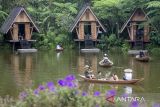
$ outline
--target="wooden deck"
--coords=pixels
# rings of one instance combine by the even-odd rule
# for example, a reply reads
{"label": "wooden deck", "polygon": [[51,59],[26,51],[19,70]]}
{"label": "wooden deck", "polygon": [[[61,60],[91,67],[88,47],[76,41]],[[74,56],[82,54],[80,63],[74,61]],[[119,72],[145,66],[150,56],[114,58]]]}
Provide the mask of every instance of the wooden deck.
{"label": "wooden deck", "polygon": [[[84,42],[86,40],[82,39],[74,39],[75,42]],[[97,39],[92,39],[92,41],[96,42],[97,41],[98,42],[103,40]]]}
{"label": "wooden deck", "polygon": [[37,52],[37,49],[33,49],[35,48],[31,49],[17,49],[17,52],[20,53],[33,53]]}
{"label": "wooden deck", "polygon": [[129,50],[128,53],[130,55],[138,55],[140,52],[141,51],[145,53],[149,51],[147,50]]}
{"label": "wooden deck", "polygon": [[93,48],[89,49],[81,49],[81,52],[84,53],[99,53],[100,51],[100,49],[96,48]]}
{"label": "wooden deck", "polygon": [[[21,41],[19,40],[9,40],[8,42],[14,43],[19,42]],[[36,42],[36,40],[26,40],[29,42]]]}

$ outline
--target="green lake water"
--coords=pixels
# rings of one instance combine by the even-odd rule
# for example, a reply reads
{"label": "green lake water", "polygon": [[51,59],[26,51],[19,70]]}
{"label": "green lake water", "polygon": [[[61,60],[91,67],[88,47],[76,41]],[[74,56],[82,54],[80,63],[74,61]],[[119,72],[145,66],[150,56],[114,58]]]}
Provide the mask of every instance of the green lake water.
{"label": "green lake water", "polygon": [[14,54],[9,51],[1,51],[0,54],[0,96],[4,96],[9,95],[17,98],[19,92],[25,89],[30,87],[34,88],[38,86],[39,84],[44,83],[49,81],[53,81],[56,83],[57,80],[62,78],[69,74],[74,74],[79,81],[78,74],[83,74],[83,68],[85,64],[90,65],[96,75],[97,71],[102,71],[103,76],[115,73],[121,78],[123,77],[123,70],[127,68],[133,69],[133,78],[144,78],[144,81],[137,85],[119,85],[97,84],[93,84],[82,82],[79,83],[79,88],[88,92],[92,92],[97,90],[102,92],[106,92],[106,90],[115,89],[119,95],[124,93],[128,93],[134,95],[139,95],[143,96],[147,99],[152,103],[156,100],[159,104],[159,98],[157,98],[157,95],[160,96],[160,57],[156,57],[152,56],[152,60],[148,63],[144,63],[136,61],[132,56],[125,55],[120,52],[110,52],[108,53],[110,60],[114,61],[114,65],[110,68],[104,68],[99,66],[98,63],[102,58],[104,53],[102,52],[95,54],[83,54],[77,51],[73,50],[65,50],[62,52],[58,53],[53,50],[53,51],[42,52],[40,51],[36,53],[32,54]]}

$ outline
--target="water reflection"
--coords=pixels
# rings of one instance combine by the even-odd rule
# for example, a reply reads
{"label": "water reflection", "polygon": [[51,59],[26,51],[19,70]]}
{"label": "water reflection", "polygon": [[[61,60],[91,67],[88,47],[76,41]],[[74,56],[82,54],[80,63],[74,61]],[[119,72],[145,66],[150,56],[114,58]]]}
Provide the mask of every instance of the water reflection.
{"label": "water reflection", "polygon": [[134,57],[130,57],[128,58],[129,62],[129,66],[132,70],[133,69],[134,72],[133,73],[134,77],[137,78],[143,78],[141,77],[145,78],[145,80],[149,79],[150,71],[150,63],[146,63],[140,62],[134,59]]}
{"label": "water reflection", "polygon": [[132,87],[130,86],[125,86],[124,89],[124,93],[128,95],[131,94],[132,94]]}
{"label": "water reflection", "polygon": [[59,61],[61,52],[62,51],[58,52],[57,52],[56,56],[58,61]]}
{"label": "water reflection", "polygon": [[145,78],[143,82],[138,86],[139,85],[133,85],[135,86],[126,85],[132,88],[132,91],[125,91],[130,89],[131,88],[127,88],[123,85],[116,85],[112,86],[108,84],[94,84],[89,86],[88,82],[83,84],[80,86],[89,91],[92,90],[101,90],[102,92],[113,88],[117,90],[118,92],[122,93],[126,92],[126,93],[130,92],[134,93],[149,92],[160,92],[158,87],[160,83],[159,79],[160,71],[159,73],[160,65],[159,67],[160,61],[158,58],[154,58],[158,60],[147,63],[144,63],[134,60],[134,58],[117,52],[112,53],[108,53],[109,57],[113,62],[115,64],[110,68],[99,67],[98,63],[102,58],[103,54],[102,53],[96,54],[80,54],[74,50],[69,50],[65,51],[61,52],[63,53],[58,53],[54,51],[46,51],[40,52],[40,50],[37,54],[33,55],[24,54],[22,55],[14,55],[9,52],[1,52],[0,55],[0,74],[1,72],[0,79],[0,94],[2,95],[6,95],[6,93],[10,95],[16,95],[15,91],[19,90],[19,86],[23,88],[28,86],[29,87],[33,81],[35,85],[38,85],[44,82],[51,81],[57,82],[57,80],[64,77],[69,74],[75,74],[79,80],[78,75],[78,74],[83,73],[84,65],[86,64],[90,65],[95,74],[96,75],[98,71],[101,71],[103,77],[109,78],[112,73],[115,73],[120,79],[123,78],[124,70],[124,69],[131,68],[133,71],[133,78],[140,78],[144,77]]}
{"label": "water reflection", "polygon": [[12,70],[14,74],[14,78],[15,82],[18,87],[31,87],[32,85],[32,80],[31,75],[33,67],[33,60],[32,58],[33,56],[29,54],[19,55],[12,54],[10,58]]}
{"label": "water reflection", "polygon": [[78,71],[79,73],[84,71],[84,67],[85,65],[89,65],[95,74],[96,72],[97,74],[97,55],[95,54],[91,54],[87,53],[85,54],[80,54],[78,57]]}

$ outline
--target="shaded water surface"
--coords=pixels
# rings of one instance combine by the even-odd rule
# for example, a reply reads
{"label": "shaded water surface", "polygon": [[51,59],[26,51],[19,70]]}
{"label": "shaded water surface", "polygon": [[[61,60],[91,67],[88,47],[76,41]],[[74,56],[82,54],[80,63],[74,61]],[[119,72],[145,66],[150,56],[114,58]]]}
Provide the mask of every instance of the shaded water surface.
{"label": "shaded water surface", "polygon": [[86,91],[92,92],[98,90],[102,92],[106,92],[106,90],[111,89],[115,89],[118,93],[123,94],[121,93],[137,94],[156,93],[160,93],[160,62],[159,58],[152,56],[152,60],[148,63],[144,63],[136,61],[132,56],[124,55],[120,52],[109,52],[108,54],[110,59],[114,62],[114,66],[110,68],[104,68],[99,66],[98,63],[102,58],[104,53],[94,54],[82,54],[77,51],[73,50],[65,50],[65,51],[58,53],[54,51],[42,52],[31,54],[14,54],[8,51],[2,51],[0,54],[0,96],[10,95],[16,97],[20,91],[26,88],[31,87],[36,87],[43,82],[52,81],[56,82],[58,79],[62,78],[68,74],[75,74],[78,80],[79,79],[78,74],[83,74],[84,65],[86,64],[90,65],[96,75],[98,71],[101,71],[103,76],[109,75],[115,73],[122,79],[124,69],[129,68],[133,69],[133,78],[145,78],[143,82],[138,85],[118,85],[98,84],[80,83],[80,88]]}

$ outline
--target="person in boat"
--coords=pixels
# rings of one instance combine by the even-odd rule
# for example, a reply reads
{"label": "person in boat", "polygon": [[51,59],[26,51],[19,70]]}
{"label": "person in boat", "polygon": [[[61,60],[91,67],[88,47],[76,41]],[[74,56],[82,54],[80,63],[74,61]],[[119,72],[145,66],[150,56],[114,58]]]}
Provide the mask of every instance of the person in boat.
{"label": "person in boat", "polygon": [[106,64],[110,63],[110,59],[109,61],[108,56],[107,54],[104,54],[103,61],[104,64]]}
{"label": "person in boat", "polygon": [[85,65],[84,69],[85,68],[84,74],[86,78],[94,79],[95,77],[93,73],[93,69],[92,71],[88,65]]}
{"label": "person in boat", "polygon": [[93,70],[91,70],[90,66],[89,68],[89,74],[91,79],[95,79],[96,78],[94,74],[93,75]]}
{"label": "person in boat", "polygon": [[59,44],[57,44],[56,49],[59,50],[63,49],[61,45]]}
{"label": "person in boat", "polygon": [[144,52],[142,50],[141,52],[140,50],[139,55],[140,58],[145,56]]}
{"label": "person in boat", "polygon": [[132,80],[132,69],[125,69],[124,72],[123,80]]}
{"label": "person in boat", "polygon": [[118,81],[119,79],[117,75],[116,74],[112,74],[112,77],[109,79],[112,80]]}
{"label": "person in boat", "polygon": [[84,73],[84,74],[86,78],[90,78],[89,67],[88,65],[85,65],[84,70],[85,68]]}
{"label": "person in boat", "polygon": [[97,74],[97,78],[100,79],[102,75],[100,70],[99,72],[98,70]]}

